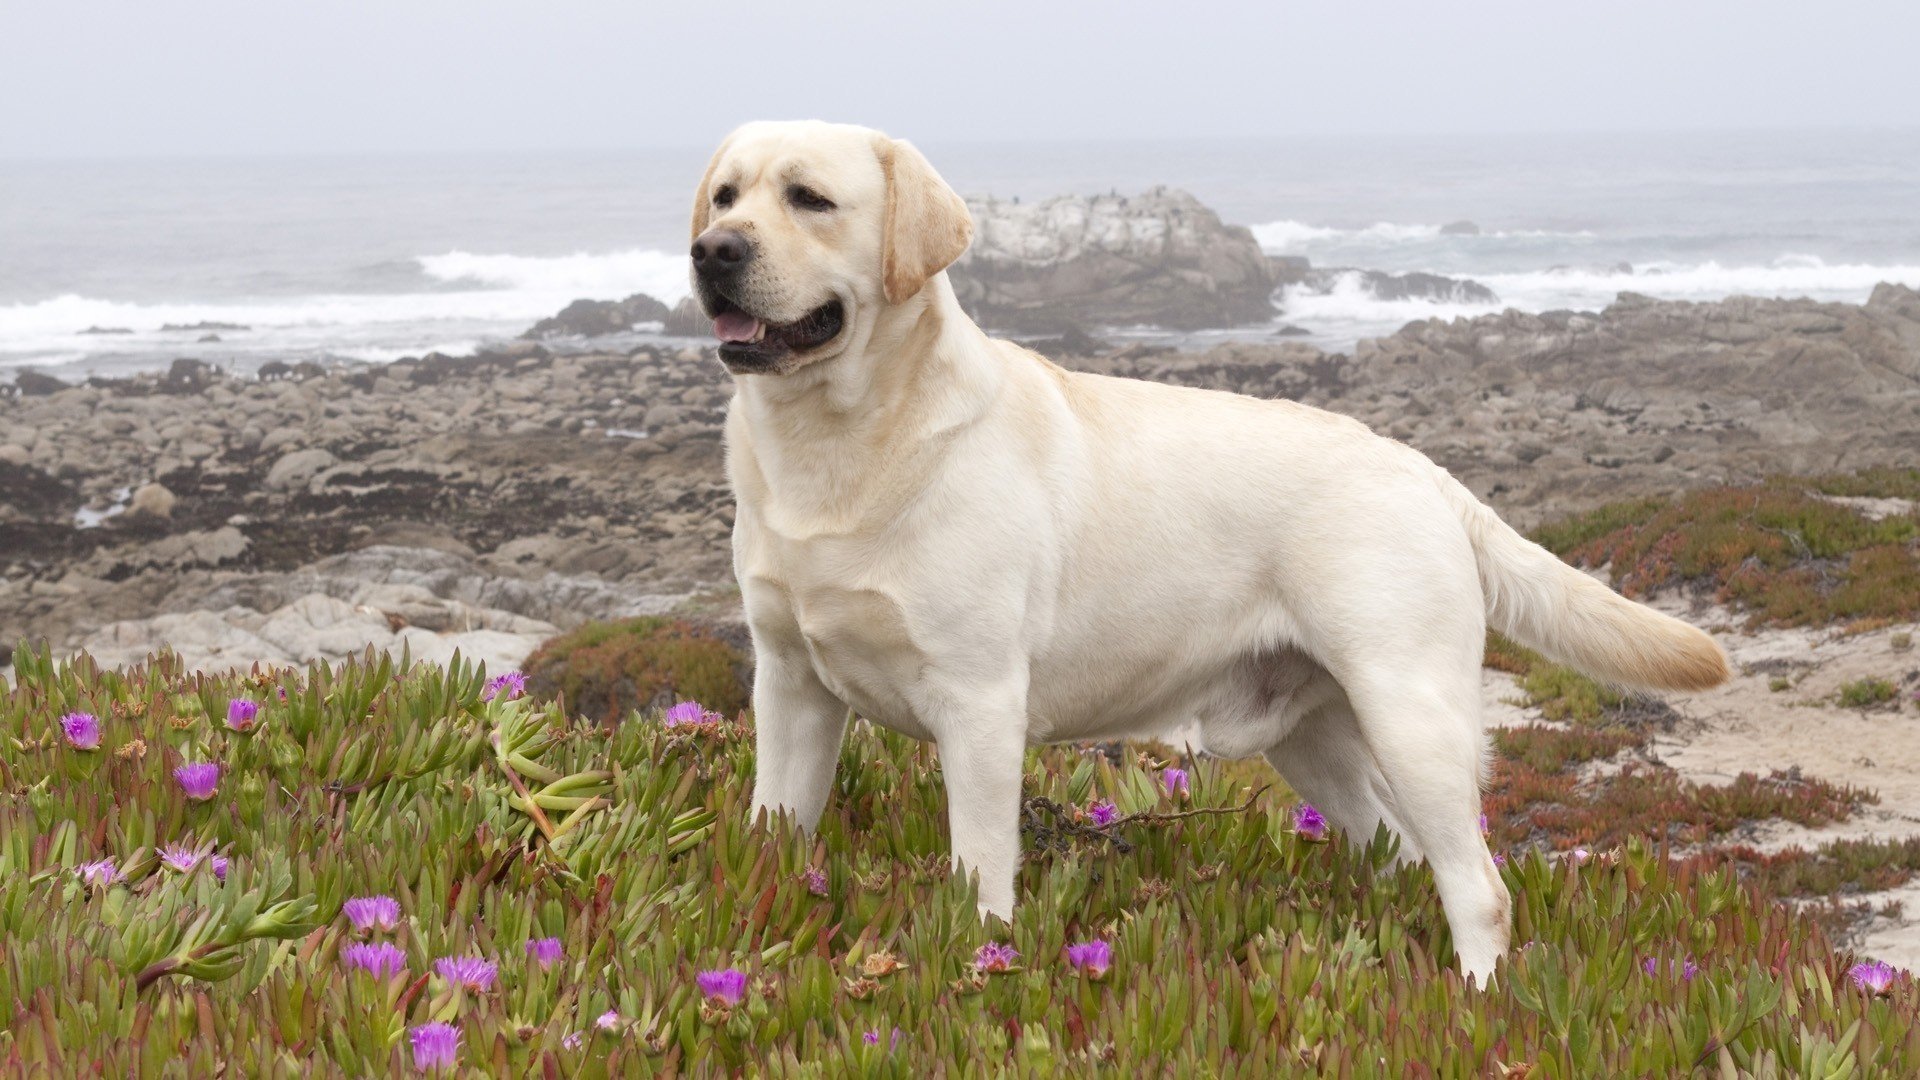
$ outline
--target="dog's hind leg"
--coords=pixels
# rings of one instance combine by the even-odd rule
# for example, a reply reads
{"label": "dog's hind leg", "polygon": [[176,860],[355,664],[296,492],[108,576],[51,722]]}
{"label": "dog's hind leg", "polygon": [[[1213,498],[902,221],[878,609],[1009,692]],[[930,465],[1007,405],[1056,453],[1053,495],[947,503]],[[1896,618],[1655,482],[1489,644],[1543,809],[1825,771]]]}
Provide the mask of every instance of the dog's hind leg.
{"label": "dog's hind leg", "polygon": [[1358,721],[1359,732],[1385,783],[1388,803],[1406,838],[1432,868],[1462,971],[1485,987],[1510,938],[1510,898],[1478,827],[1484,736],[1481,729],[1479,670],[1442,647],[1394,653],[1391,664],[1361,665],[1344,673],[1343,684]]}
{"label": "dog's hind leg", "polygon": [[1417,862],[1421,856],[1393,810],[1386,780],[1360,732],[1357,719],[1342,695],[1330,702],[1303,716],[1279,745],[1265,752],[1266,758],[1296,792],[1320,811],[1343,838],[1357,847],[1369,842],[1383,823],[1400,839],[1399,860]]}

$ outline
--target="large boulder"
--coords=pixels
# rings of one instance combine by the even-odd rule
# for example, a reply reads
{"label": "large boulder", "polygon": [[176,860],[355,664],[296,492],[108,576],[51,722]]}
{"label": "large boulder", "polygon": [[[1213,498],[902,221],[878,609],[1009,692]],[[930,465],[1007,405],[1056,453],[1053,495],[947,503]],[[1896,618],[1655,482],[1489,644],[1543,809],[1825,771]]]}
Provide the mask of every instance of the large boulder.
{"label": "large boulder", "polygon": [[520,336],[527,341],[559,336],[592,337],[629,331],[637,324],[645,322],[664,322],[671,311],[666,304],[644,293],[639,293],[617,301],[577,299],[554,316],[541,320]]}
{"label": "large boulder", "polygon": [[1275,280],[1267,259],[1248,228],[1228,225],[1188,192],[1159,186],[1139,195],[1063,196],[1032,204],[981,197],[968,202],[976,225],[973,243],[949,272],[960,304],[989,329],[1053,334],[1075,327],[1149,324],[1178,329],[1197,329],[1268,321],[1275,314],[1271,301]]}

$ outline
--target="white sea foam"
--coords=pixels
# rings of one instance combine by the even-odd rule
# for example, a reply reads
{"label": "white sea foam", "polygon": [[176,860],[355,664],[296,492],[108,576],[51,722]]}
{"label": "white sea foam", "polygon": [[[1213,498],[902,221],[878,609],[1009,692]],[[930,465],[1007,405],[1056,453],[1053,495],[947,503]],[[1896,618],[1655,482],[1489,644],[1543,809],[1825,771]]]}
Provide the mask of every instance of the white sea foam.
{"label": "white sea foam", "polygon": [[1251,231],[1263,249],[1276,254],[1298,254],[1322,248],[1345,247],[1380,247],[1448,241],[1467,243],[1490,240],[1525,239],[1592,240],[1596,235],[1589,231],[1515,230],[1491,230],[1465,235],[1444,235],[1442,225],[1381,222],[1358,228],[1341,228],[1315,225],[1293,220],[1280,220],[1251,226]]}
{"label": "white sea foam", "polygon": [[428,277],[443,282],[479,285],[541,295],[566,294],[571,296],[616,299],[641,291],[671,304],[689,293],[688,266],[685,255],[646,249],[631,249],[607,253],[581,253],[550,257],[503,254],[475,254],[459,250],[415,259]]}

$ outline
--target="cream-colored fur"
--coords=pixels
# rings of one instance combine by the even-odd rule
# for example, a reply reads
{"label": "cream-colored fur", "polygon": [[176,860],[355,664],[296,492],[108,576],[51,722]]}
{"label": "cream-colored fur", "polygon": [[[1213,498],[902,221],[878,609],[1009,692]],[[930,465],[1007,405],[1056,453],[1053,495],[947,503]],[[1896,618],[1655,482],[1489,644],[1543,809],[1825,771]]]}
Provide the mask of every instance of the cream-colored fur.
{"label": "cream-colored fur", "polygon": [[[766,323],[787,321],[838,298],[847,321],[837,338],[769,374],[740,375],[726,425],[729,470],[738,502],[733,555],[756,650],[757,809],[789,811],[811,829],[826,803],[848,712],[939,745],[956,864],[977,875],[981,910],[1006,917],[1015,903],[1022,754],[1029,744],[1150,735],[1192,722],[1213,754],[1266,757],[1351,840],[1366,840],[1383,821],[1402,837],[1402,856],[1432,865],[1463,970],[1485,981],[1509,940],[1509,898],[1477,828],[1485,740],[1479,711],[1481,654],[1488,624],[1594,674],[1638,687],[1700,687],[1725,677],[1723,654],[1704,633],[1621,598],[1519,536],[1427,457],[1350,419],[1302,405],[1065,371],[1017,345],[989,338],[960,311],[943,270],[971,235],[964,207],[915,149],[862,128],[810,123],[748,125],[727,138],[701,186],[693,231],[738,230],[758,249],[732,300]],[[781,195],[800,182],[837,204],[827,214],[798,210]],[[735,200],[723,209],[710,201],[724,184]]]}

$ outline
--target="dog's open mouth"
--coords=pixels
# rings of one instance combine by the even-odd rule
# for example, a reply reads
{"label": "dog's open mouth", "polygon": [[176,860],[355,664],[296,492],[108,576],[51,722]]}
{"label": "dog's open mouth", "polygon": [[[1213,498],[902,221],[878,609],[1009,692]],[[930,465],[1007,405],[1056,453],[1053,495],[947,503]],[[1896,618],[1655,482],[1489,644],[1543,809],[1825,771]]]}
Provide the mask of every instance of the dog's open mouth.
{"label": "dog's open mouth", "polygon": [[788,356],[819,348],[833,340],[844,327],[844,307],[837,298],[824,304],[797,320],[781,325],[769,324],[748,314],[724,299],[715,297],[712,304],[714,336],[720,340],[719,356],[728,368],[737,373],[760,373],[776,370]]}

